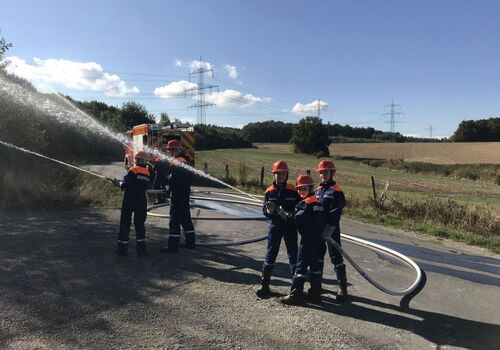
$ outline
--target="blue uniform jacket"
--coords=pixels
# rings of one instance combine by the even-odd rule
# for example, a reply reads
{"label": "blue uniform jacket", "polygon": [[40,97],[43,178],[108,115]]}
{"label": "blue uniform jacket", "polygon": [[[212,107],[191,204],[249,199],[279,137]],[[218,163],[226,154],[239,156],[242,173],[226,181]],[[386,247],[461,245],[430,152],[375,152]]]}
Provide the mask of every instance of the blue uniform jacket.
{"label": "blue uniform jacket", "polygon": [[295,225],[301,237],[301,241],[317,240],[321,235],[324,226],[323,209],[319,201],[313,193],[301,201],[296,205],[294,219]]}
{"label": "blue uniform jacket", "polygon": [[182,164],[186,164],[186,160],[182,157],[177,157],[170,162],[170,173],[168,176],[168,182],[169,188],[173,198],[176,196],[184,196],[188,198],[190,194],[191,178],[191,172],[180,165]]}
{"label": "blue uniform jacket", "polygon": [[141,204],[146,205],[147,203],[145,192],[149,187],[150,177],[150,173],[146,167],[134,166],[130,168],[121,185],[121,189],[125,192],[124,195],[123,201],[128,203]]}
{"label": "blue uniform jacket", "polygon": [[325,183],[320,184],[320,186],[315,190],[315,194],[324,209],[324,216],[325,224],[335,226],[338,231],[339,227],[339,223],[343,208],[345,204],[345,197],[341,187],[337,185],[335,181],[332,180]]}
{"label": "blue uniform jacket", "polygon": [[275,181],[273,184],[268,187],[265,192],[265,196],[263,204],[263,214],[267,217],[271,219],[271,226],[278,226],[286,228],[294,228],[293,221],[291,218],[285,222],[277,213],[273,214],[269,214],[266,210],[271,202],[275,203],[276,211],[281,206],[286,212],[291,213],[295,212],[295,207],[300,200],[300,198],[294,186],[290,184],[277,185]]}

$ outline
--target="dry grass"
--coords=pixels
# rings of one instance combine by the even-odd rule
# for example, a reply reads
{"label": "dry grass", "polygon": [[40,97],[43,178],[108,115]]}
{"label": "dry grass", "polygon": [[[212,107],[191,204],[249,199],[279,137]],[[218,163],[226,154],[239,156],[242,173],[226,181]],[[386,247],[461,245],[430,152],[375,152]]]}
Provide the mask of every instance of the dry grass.
{"label": "dry grass", "polygon": [[44,210],[54,208],[65,208],[69,209],[79,207],[97,206],[102,207],[118,206],[121,198],[121,191],[113,187],[110,182],[68,169],[49,166],[41,162],[32,161],[31,167],[13,167],[0,169],[0,205],[0,211],[5,210],[25,209]]}
{"label": "dry grass", "polygon": [[[329,149],[332,156],[364,158],[381,159],[399,159],[410,162],[424,162],[438,164],[500,164],[500,142],[474,142],[472,143],[340,143],[332,144]],[[291,153],[291,145],[287,144],[255,144],[258,148],[268,151],[280,153]]]}

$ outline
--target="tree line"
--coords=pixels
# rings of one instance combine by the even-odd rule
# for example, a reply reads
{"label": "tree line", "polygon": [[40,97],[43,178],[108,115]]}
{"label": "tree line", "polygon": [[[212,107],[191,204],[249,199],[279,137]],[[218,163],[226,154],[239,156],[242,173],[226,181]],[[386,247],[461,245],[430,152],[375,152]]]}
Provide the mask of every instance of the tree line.
{"label": "tree line", "polygon": [[476,120],[465,120],[460,123],[457,129],[453,135],[452,134],[451,140],[457,142],[476,142],[489,141],[496,142],[500,141],[500,116],[495,118],[484,119]]}

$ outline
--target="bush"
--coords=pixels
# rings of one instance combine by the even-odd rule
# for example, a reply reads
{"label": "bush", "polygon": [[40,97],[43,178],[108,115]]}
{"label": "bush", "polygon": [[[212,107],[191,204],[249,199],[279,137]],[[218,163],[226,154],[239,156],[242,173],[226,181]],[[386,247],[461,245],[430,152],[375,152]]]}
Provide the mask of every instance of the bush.
{"label": "bush", "polygon": [[294,151],[297,153],[313,154],[318,157],[330,156],[328,148],[331,142],[328,136],[328,132],[321,119],[316,117],[307,117],[300,120],[298,124],[294,126],[292,140],[294,147]]}

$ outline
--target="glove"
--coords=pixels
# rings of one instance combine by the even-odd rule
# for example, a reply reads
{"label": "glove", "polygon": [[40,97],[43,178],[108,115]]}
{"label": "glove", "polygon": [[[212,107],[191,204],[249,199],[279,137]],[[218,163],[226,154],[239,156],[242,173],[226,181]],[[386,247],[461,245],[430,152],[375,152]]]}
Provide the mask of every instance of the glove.
{"label": "glove", "polygon": [[276,203],[272,201],[270,201],[267,203],[267,207],[266,210],[269,215],[274,215],[276,212]]}
{"label": "glove", "polygon": [[289,220],[289,214],[280,206],[277,211],[278,216],[279,215],[282,220],[287,221]]}
{"label": "glove", "polygon": [[120,187],[121,185],[120,181],[118,179],[114,178],[112,179],[111,180],[112,184],[115,186]]}
{"label": "glove", "polygon": [[332,226],[327,224],[327,226],[326,224],[322,233],[322,237],[324,240],[331,239],[332,237],[332,235],[335,229],[335,226]]}

